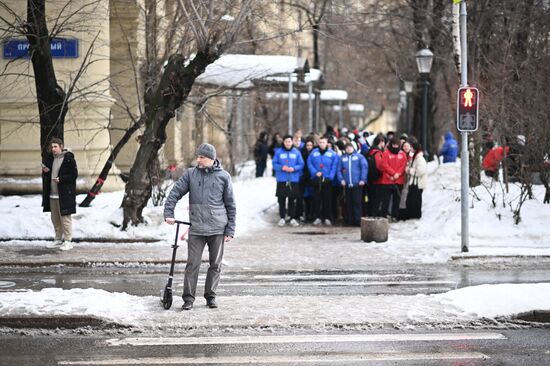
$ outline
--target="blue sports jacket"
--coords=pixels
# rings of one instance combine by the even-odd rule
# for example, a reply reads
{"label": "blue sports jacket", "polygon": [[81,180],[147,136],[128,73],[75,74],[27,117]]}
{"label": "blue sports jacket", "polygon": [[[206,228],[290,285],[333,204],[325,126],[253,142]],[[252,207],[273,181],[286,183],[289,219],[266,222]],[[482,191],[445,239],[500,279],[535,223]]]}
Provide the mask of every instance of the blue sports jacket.
{"label": "blue sports jacket", "polygon": [[458,143],[454,138],[452,133],[449,130],[445,135],[445,141],[440,151],[440,155],[442,155],[444,159],[443,160],[444,163],[455,162],[458,154]]}
{"label": "blue sports jacket", "polygon": [[339,161],[339,157],[336,152],[329,148],[328,147],[324,154],[321,154],[319,148],[315,148],[311,153],[308,158],[307,162],[311,177],[313,179],[317,178],[316,173],[320,171],[322,172],[325,179],[332,180],[336,177],[336,172],[338,167]]}
{"label": "blue sports jacket", "polygon": [[[272,165],[276,173],[276,182],[291,182],[298,183],[304,167],[304,162],[300,151],[294,147],[290,150],[286,150],[284,147],[277,149],[273,158]],[[281,169],[286,166],[294,168],[294,172],[286,172]]]}
{"label": "blue sports jacket", "polygon": [[366,158],[362,155],[356,152],[350,155],[344,154],[340,159],[339,166],[337,172],[338,180],[340,183],[343,179],[346,183],[347,187],[357,186],[360,181],[367,183],[368,168],[368,164]]}

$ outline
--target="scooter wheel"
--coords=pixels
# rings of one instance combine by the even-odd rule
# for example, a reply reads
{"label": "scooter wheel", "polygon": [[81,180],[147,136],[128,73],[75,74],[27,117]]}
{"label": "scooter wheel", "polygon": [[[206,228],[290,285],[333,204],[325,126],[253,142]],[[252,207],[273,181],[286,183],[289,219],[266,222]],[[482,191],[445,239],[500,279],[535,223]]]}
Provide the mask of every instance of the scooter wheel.
{"label": "scooter wheel", "polygon": [[162,301],[163,306],[166,310],[170,309],[171,305],[172,305],[173,299],[171,290],[165,290],[164,295]]}

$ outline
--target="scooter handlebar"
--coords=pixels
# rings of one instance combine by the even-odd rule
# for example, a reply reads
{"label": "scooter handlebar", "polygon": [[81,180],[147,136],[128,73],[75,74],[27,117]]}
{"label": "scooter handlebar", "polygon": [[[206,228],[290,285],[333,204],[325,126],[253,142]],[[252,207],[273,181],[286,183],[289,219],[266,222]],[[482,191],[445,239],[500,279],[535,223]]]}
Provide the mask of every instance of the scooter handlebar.
{"label": "scooter handlebar", "polygon": [[189,222],[177,220],[175,220],[175,223],[178,224],[182,224],[186,225],[191,226],[191,223]]}

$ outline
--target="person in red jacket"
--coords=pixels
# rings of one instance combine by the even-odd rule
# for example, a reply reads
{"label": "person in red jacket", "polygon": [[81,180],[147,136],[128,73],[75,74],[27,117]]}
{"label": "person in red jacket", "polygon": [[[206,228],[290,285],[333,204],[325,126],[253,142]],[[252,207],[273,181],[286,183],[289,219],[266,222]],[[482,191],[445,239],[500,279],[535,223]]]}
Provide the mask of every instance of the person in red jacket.
{"label": "person in red jacket", "polygon": [[407,163],[407,157],[400,147],[400,142],[398,138],[394,136],[383,153],[380,166],[381,175],[377,183],[380,183],[380,200],[377,217],[385,217],[390,216],[390,221],[397,221],[399,218],[399,207],[401,191],[405,182],[405,171]]}
{"label": "person in red jacket", "polygon": [[[493,178],[498,179],[498,174],[502,160],[504,159],[505,149],[503,146],[498,146],[490,150],[485,156],[482,162],[482,167],[486,175]],[[506,154],[509,154],[509,147],[506,147]]]}

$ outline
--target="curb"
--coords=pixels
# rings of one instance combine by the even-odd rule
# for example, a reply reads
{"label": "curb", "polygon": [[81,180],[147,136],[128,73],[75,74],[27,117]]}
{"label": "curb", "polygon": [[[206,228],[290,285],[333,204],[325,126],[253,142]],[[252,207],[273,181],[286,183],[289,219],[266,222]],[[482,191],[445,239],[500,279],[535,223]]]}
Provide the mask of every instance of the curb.
{"label": "curb", "polygon": [[[100,237],[98,238],[73,238],[71,242],[80,243],[117,243],[121,244],[126,243],[134,243],[138,244],[147,243],[155,243],[162,242],[163,240],[152,238],[106,238]],[[28,238],[0,238],[0,242],[17,241],[46,241],[53,242],[53,239],[50,237],[45,238],[37,237],[32,237]]]}
{"label": "curb", "polygon": [[451,260],[455,261],[459,260],[478,259],[512,259],[516,258],[521,259],[550,259],[550,255],[545,254],[543,255],[457,255],[451,256]]}
{"label": "curb", "polygon": [[513,318],[526,321],[531,322],[550,323],[550,310],[535,310],[527,312],[521,313],[520,313],[513,317]]}
{"label": "curb", "polygon": [[69,329],[74,329],[88,326],[105,328],[106,327],[126,327],[116,323],[106,322],[102,319],[90,316],[5,316],[0,318],[0,327],[19,328],[29,328],[52,329],[60,328]]}
{"label": "curb", "polygon": [[[135,260],[93,261],[88,260],[86,261],[69,261],[40,261],[26,262],[22,261],[6,262],[0,262],[0,268],[9,267],[11,268],[16,267],[29,267],[33,268],[40,267],[66,266],[71,267],[91,267],[100,265],[101,266],[129,266],[152,265],[170,265],[172,260],[147,260],[143,261]],[[187,264],[187,259],[174,261],[177,264]],[[204,259],[203,258],[202,263],[208,263],[208,260]]]}

